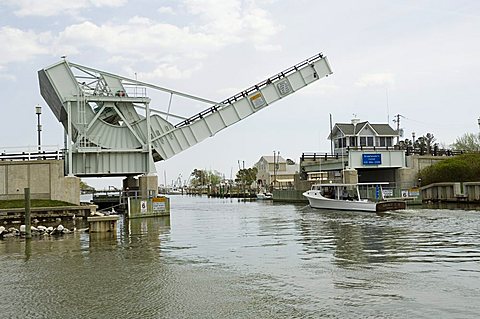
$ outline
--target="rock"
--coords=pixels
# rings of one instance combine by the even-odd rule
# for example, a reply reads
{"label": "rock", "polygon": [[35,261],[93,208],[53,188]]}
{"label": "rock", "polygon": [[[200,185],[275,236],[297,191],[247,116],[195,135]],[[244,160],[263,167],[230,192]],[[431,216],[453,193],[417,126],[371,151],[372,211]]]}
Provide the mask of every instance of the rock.
{"label": "rock", "polygon": [[25,233],[26,231],[26,226],[24,225],[20,225],[20,233]]}
{"label": "rock", "polygon": [[91,216],[105,216],[105,214],[100,212],[93,212],[92,211]]}
{"label": "rock", "polygon": [[1,234],[6,231],[5,227],[4,226],[0,226],[0,234]]}
{"label": "rock", "polygon": [[3,238],[7,238],[16,236],[16,234],[14,233],[5,233],[3,236]]}

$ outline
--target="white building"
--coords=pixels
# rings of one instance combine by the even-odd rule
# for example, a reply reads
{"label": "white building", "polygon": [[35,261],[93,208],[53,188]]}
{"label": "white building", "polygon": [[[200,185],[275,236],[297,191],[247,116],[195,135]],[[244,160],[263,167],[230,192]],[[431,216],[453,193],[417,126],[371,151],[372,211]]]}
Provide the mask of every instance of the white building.
{"label": "white building", "polygon": [[399,137],[397,131],[390,127],[389,124],[372,124],[367,121],[361,122],[357,119],[352,119],[351,123],[336,123],[327,139],[333,140],[334,146],[334,154],[346,154],[348,150],[369,149],[387,149],[392,148],[395,142],[394,139]]}
{"label": "white building", "polygon": [[280,156],[262,156],[256,164],[253,166],[257,168],[257,185],[260,187],[271,187],[278,188],[293,187],[294,179],[295,174],[297,174],[299,170],[298,165]]}
{"label": "white building", "polygon": [[308,180],[313,180],[318,179],[317,175],[321,172],[327,172],[327,177],[322,176],[322,180],[330,180],[352,182],[375,182],[382,181],[395,183],[398,179],[398,169],[405,168],[406,164],[405,151],[396,149],[394,146],[399,135],[394,129],[387,124],[374,124],[367,121],[361,121],[357,119],[353,119],[350,123],[336,123],[328,137],[333,143],[333,154],[317,154],[305,156],[302,155],[301,162],[301,171]]}

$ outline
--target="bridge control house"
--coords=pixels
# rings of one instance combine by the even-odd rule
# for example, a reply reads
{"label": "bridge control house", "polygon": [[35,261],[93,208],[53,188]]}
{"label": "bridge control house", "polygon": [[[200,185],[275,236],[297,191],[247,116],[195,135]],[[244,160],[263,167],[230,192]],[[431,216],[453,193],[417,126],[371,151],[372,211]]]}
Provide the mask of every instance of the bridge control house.
{"label": "bridge control house", "polygon": [[400,150],[393,147],[399,138],[399,133],[387,124],[374,124],[354,119],[349,123],[336,123],[333,128],[328,138],[333,142],[333,154],[303,154],[300,160],[300,168],[303,178],[311,182],[321,180],[325,183],[329,181],[350,183],[365,182],[390,182],[392,186],[407,187],[412,187],[415,183],[411,170],[407,168],[407,161],[404,150]]}

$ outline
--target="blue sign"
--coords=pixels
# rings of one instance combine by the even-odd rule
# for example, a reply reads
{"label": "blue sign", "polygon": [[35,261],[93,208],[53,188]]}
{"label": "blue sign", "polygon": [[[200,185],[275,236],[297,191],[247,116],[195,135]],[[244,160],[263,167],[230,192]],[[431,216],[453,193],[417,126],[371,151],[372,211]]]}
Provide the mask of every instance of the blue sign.
{"label": "blue sign", "polygon": [[381,154],[362,154],[362,159],[363,165],[378,165],[382,163],[381,160]]}

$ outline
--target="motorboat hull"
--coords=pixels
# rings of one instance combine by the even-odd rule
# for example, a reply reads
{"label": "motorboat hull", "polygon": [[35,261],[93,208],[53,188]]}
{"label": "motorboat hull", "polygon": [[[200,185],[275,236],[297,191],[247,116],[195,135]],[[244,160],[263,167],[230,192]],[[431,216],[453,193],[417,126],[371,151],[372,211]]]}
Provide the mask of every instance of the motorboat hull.
{"label": "motorboat hull", "polygon": [[257,199],[262,200],[268,200],[273,198],[273,195],[269,193],[258,193],[257,195]]}
{"label": "motorboat hull", "polygon": [[373,202],[366,200],[350,200],[332,199],[323,197],[318,191],[314,191],[310,190],[302,194],[308,199],[310,207],[320,209],[343,210],[355,211],[378,212],[388,211],[402,209],[406,209],[406,203],[403,201],[389,201]]}
{"label": "motorboat hull", "polygon": [[323,209],[342,210],[365,211],[376,212],[376,203],[374,202],[353,200],[342,200],[332,199],[326,198],[322,196],[317,192],[313,191],[308,191],[302,194],[308,199],[309,203],[312,208]]}

